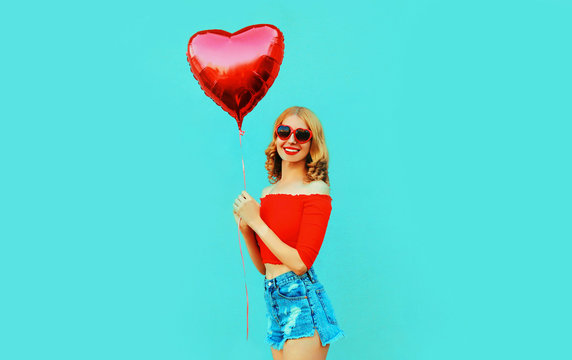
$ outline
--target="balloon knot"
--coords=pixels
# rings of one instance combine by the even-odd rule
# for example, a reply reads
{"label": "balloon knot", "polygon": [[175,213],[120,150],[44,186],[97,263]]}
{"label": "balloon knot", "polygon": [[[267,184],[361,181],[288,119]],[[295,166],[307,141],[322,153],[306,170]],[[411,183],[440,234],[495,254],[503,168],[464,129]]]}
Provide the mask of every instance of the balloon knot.
{"label": "balloon knot", "polygon": [[239,128],[239,133],[241,136],[244,135],[245,131],[244,131],[240,129]]}

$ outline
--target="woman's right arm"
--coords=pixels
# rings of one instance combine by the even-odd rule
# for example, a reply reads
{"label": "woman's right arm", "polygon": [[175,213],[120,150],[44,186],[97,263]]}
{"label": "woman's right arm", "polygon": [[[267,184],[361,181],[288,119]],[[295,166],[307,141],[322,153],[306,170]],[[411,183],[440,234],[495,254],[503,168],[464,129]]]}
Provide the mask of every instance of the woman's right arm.
{"label": "woman's right arm", "polygon": [[[239,228],[245,240],[249,253],[254,265],[262,275],[266,275],[266,268],[262,260],[260,250],[255,237],[255,233],[253,229],[241,220]],[[261,197],[263,197],[271,191],[272,185],[270,185],[262,190],[262,194]],[[234,213],[235,219],[238,222],[240,218]]]}
{"label": "woman's right arm", "polygon": [[259,247],[256,241],[255,237],[255,233],[252,228],[251,229],[247,224],[245,228],[240,228],[242,234],[245,240],[246,245],[251,258],[255,266],[262,275],[266,275],[266,269],[262,260]]}
{"label": "woman's right arm", "polygon": [[[251,258],[255,266],[262,275],[266,275],[266,268],[262,260],[260,250],[255,237],[255,233],[253,229],[245,223],[241,221],[241,226],[239,226],[241,232],[244,238]],[[273,185],[270,185],[262,190],[262,197],[269,193],[269,192]],[[235,219],[238,219],[238,217],[235,213]]]}

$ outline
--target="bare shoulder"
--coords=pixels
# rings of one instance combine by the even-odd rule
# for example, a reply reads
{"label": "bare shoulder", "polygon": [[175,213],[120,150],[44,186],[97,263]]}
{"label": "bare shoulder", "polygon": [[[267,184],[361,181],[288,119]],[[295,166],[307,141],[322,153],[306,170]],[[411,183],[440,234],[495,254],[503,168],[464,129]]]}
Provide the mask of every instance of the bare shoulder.
{"label": "bare shoulder", "polygon": [[263,197],[269,193],[272,189],[274,186],[274,184],[270,185],[264,188],[262,191],[261,197]]}
{"label": "bare shoulder", "polygon": [[316,194],[322,194],[329,195],[330,193],[330,188],[327,183],[326,183],[322,180],[315,180],[317,181],[313,181],[307,185],[307,190],[308,188],[309,193]]}

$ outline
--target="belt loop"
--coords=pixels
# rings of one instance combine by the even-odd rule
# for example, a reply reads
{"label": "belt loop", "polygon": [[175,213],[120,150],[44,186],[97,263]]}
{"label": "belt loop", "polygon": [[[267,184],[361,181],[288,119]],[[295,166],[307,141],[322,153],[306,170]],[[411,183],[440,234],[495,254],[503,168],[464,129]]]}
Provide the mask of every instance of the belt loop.
{"label": "belt loop", "polygon": [[307,272],[306,272],[312,283],[315,283],[315,281],[314,277],[313,277],[310,269],[309,268]]}

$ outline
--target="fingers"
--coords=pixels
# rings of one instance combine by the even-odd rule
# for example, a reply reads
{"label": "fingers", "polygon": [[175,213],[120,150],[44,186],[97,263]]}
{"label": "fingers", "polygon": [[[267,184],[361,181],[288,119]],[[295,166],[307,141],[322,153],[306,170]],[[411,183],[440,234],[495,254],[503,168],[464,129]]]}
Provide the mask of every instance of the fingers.
{"label": "fingers", "polygon": [[234,202],[233,205],[233,212],[238,214],[238,211],[243,203],[248,200],[252,198],[251,197],[246,191],[242,191],[237,197]]}
{"label": "fingers", "polygon": [[243,193],[239,194],[235,200],[233,204],[233,212],[237,212],[240,208],[241,204],[246,200],[246,198]]}
{"label": "fingers", "polygon": [[235,200],[235,204],[239,205],[244,201],[249,199],[250,195],[244,191],[243,192],[239,194]]}

